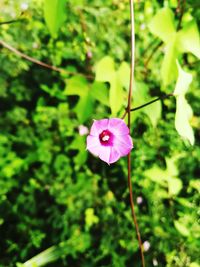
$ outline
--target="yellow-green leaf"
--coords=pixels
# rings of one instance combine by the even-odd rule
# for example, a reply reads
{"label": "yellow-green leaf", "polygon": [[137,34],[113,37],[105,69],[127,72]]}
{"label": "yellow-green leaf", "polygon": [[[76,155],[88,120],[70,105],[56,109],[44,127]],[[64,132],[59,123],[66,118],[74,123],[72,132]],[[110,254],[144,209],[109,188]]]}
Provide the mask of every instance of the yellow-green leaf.
{"label": "yellow-green leaf", "polygon": [[114,61],[111,57],[107,56],[106,56],[97,63],[96,68],[96,81],[108,82],[110,83],[109,98],[109,102],[112,114],[112,116],[116,116],[118,112],[122,108],[123,104],[123,88],[120,80],[118,76],[119,76],[117,71],[115,71],[115,66]]}
{"label": "yellow-green leaf", "polygon": [[75,76],[67,80],[67,85],[64,91],[64,94],[67,95],[77,95],[81,96],[85,95],[85,91],[88,91],[88,83],[86,79],[84,77],[80,76]]}
{"label": "yellow-green leaf", "polygon": [[160,9],[155,16],[154,16],[149,25],[150,32],[157,36],[164,42],[168,42],[173,34],[175,33],[174,19],[174,15],[171,9],[170,9],[166,7],[161,9]]}
{"label": "yellow-green leaf", "polygon": [[185,95],[185,94],[189,88],[190,83],[191,85],[192,80],[192,76],[191,74],[184,71],[179,64],[177,60],[176,62],[178,69],[178,77],[175,88],[174,93],[175,96],[181,95]]}
{"label": "yellow-green leaf", "polygon": [[112,78],[112,76],[115,71],[115,66],[114,61],[110,56],[106,56],[100,60],[97,64],[95,69],[96,75],[96,81],[109,82]]}
{"label": "yellow-green leaf", "polygon": [[174,33],[171,37],[171,38],[170,42],[166,45],[165,50],[165,55],[162,63],[161,70],[161,75],[163,83],[164,87],[165,86],[169,85],[172,81],[176,79],[177,75],[176,56],[177,58],[176,40],[176,33]]}
{"label": "yellow-green leaf", "polygon": [[188,52],[192,53],[193,54],[198,58],[200,58],[200,40],[199,33],[197,25],[195,21],[191,21],[181,30],[177,33],[177,47],[181,53]]}
{"label": "yellow-green leaf", "polygon": [[129,88],[130,76],[130,67],[128,63],[126,62],[122,62],[122,63],[119,68],[117,72],[119,77],[119,79],[123,87],[125,87],[127,89]]}
{"label": "yellow-green leaf", "polygon": [[44,3],[44,17],[47,25],[52,36],[55,37],[59,29],[63,23],[65,19],[66,13],[65,6],[66,0],[45,0]]}
{"label": "yellow-green leaf", "polygon": [[183,186],[182,183],[182,181],[178,178],[173,177],[172,179],[171,177],[167,180],[168,184],[168,191],[170,195],[177,195],[179,193]]}
{"label": "yellow-green leaf", "polygon": [[176,106],[175,123],[175,127],[179,134],[183,139],[187,139],[190,143],[192,146],[194,143],[194,135],[192,127],[190,125],[189,121],[192,116],[192,110],[190,106],[187,101],[183,95],[178,95],[176,101]]}
{"label": "yellow-green leaf", "polygon": [[186,226],[179,221],[177,220],[173,222],[175,223],[174,224],[176,228],[179,232],[181,234],[184,236],[189,236],[190,234],[190,232]]}

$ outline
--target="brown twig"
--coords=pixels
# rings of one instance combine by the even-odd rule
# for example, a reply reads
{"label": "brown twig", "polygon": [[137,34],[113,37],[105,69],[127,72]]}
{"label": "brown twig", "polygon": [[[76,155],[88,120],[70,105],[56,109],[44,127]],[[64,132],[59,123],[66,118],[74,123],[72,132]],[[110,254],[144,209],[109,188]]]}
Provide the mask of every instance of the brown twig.
{"label": "brown twig", "polygon": [[23,58],[31,62],[41,66],[48,69],[61,73],[65,74],[76,75],[80,75],[85,77],[89,79],[93,79],[94,78],[93,75],[86,75],[81,73],[77,73],[69,71],[67,71],[61,68],[55,67],[57,66],[50,65],[34,58],[29,56],[25,54],[8,44],[2,40],[0,40],[0,45],[1,45],[22,58]]}
{"label": "brown twig", "polygon": [[[134,75],[134,64],[135,44],[135,40],[134,21],[134,0],[130,0],[130,7],[131,27],[131,60],[130,79],[129,89],[128,98],[128,103],[127,107],[128,117],[128,125],[130,131],[131,117],[131,102],[133,85]],[[139,229],[135,212],[132,189],[131,176],[131,153],[129,153],[128,156],[128,184],[129,190],[130,202],[133,220],[135,227],[138,240],[139,247],[141,256],[142,264],[143,267],[145,267],[145,263],[143,251],[142,243],[140,235]]]}
{"label": "brown twig", "polygon": [[183,16],[185,9],[186,0],[182,0],[182,6],[181,4],[181,0],[178,1],[177,13],[180,13],[179,19],[177,27],[177,31],[181,29],[181,25]]}
{"label": "brown twig", "polygon": [[12,20],[0,22],[0,26],[3,25],[8,24],[12,24],[13,23],[25,21],[25,19],[14,19],[16,20]]}

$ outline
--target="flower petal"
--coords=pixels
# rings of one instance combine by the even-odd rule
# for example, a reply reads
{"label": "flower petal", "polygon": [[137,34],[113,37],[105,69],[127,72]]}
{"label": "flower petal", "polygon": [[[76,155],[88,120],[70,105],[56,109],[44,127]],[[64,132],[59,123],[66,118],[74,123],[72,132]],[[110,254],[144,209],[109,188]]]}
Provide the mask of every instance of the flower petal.
{"label": "flower petal", "polygon": [[133,147],[133,143],[131,138],[130,135],[125,135],[121,136],[115,136],[114,142],[114,146],[116,150],[120,153],[120,156],[124,156],[128,155],[131,150]]}
{"label": "flower petal", "polygon": [[111,148],[110,146],[101,146],[99,150],[99,158],[104,161],[108,163],[109,164],[110,164],[110,160]]}
{"label": "flower petal", "polygon": [[99,155],[99,150],[101,147],[101,145],[98,137],[89,135],[88,137],[87,135],[87,145],[86,149],[87,149],[93,154],[97,156]]}
{"label": "flower petal", "polygon": [[108,126],[109,119],[103,119],[101,120],[94,120],[93,124],[90,131],[90,134],[94,136],[98,136],[103,130],[107,130]]}
{"label": "flower petal", "polygon": [[113,147],[111,147],[111,149],[109,161],[110,164],[116,162],[120,157],[120,153],[117,151],[119,150],[117,150]]}
{"label": "flower petal", "polygon": [[109,119],[108,127],[108,131],[109,130],[115,135],[125,135],[129,134],[129,129],[125,123],[124,120],[117,118],[111,118],[113,119]]}

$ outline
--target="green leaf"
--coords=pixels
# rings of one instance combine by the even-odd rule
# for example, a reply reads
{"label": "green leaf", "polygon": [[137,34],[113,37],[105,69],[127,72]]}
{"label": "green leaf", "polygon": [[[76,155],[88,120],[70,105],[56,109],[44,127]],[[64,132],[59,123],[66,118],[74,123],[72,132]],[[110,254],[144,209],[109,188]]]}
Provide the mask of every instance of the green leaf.
{"label": "green leaf", "polygon": [[100,60],[96,66],[96,81],[107,82],[111,83],[110,84],[109,97],[109,102],[112,114],[112,116],[116,116],[116,115],[123,105],[123,96],[124,96],[123,92],[123,88],[120,80],[114,66],[114,61],[111,57],[107,56]]}
{"label": "green leaf", "polygon": [[143,173],[153,181],[162,186],[166,188],[169,196],[177,195],[183,187],[182,182],[179,178],[178,178],[174,176],[178,175],[178,169],[175,163],[175,161],[179,158],[177,157],[174,157],[170,158],[166,158],[167,168],[164,170],[158,167],[159,166],[154,166],[150,169]]}
{"label": "green leaf", "polygon": [[171,35],[171,39],[165,48],[165,55],[162,63],[161,70],[161,75],[164,87],[170,84],[175,78],[176,80],[177,74],[176,57],[177,57],[176,40],[176,34]]}
{"label": "green leaf", "polygon": [[125,87],[127,89],[129,88],[130,76],[130,67],[128,63],[126,62],[122,62],[122,63],[119,68],[117,72],[119,79],[123,87]]}
{"label": "green leaf", "polygon": [[67,80],[67,85],[64,91],[64,94],[69,95],[77,95],[81,96],[85,95],[85,91],[88,91],[88,83],[86,79],[84,77],[80,76],[75,76]]}
{"label": "green leaf", "polygon": [[175,88],[174,93],[175,96],[181,95],[185,95],[186,91],[187,92],[192,81],[192,75],[184,71],[179,64],[177,60],[176,62],[178,69],[178,77]]}
{"label": "green leaf", "polygon": [[157,127],[156,126],[158,122],[161,117],[162,108],[161,103],[162,102],[158,101],[144,108],[143,111],[149,118],[153,126],[153,127]]}
{"label": "green leaf", "polygon": [[168,181],[168,191],[170,195],[177,195],[181,190],[183,186],[182,183],[182,181],[178,178],[172,177],[174,178],[169,178]]}
{"label": "green leaf", "polygon": [[190,106],[184,96],[180,95],[181,96],[177,96],[176,105],[175,123],[175,127],[179,134],[183,138],[189,140],[190,144],[193,145],[194,143],[194,135],[193,130],[189,123],[189,121],[192,116],[192,110]]}
{"label": "green leaf", "polygon": [[133,102],[133,108],[134,108],[143,104],[148,101],[149,97],[148,91],[149,93],[149,89],[147,85],[147,84],[141,82],[135,81],[133,85],[133,97],[134,95]]}
{"label": "green leaf", "polygon": [[76,113],[80,123],[84,123],[91,115],[93,110],[93,99],[90,94],[89,90],[87,91],[86,91],[84,95],[80,97],[80,98],[74,110],[75,110]]}
{"label": "green leaf", "polygon": [[198,58],[200,58],[200,40],[199,33],[197,25],[195,21],[191,21],[181,30],[177,33],[177,47],[181,53],[188,52],[192,53],[193,54]]}
{"label": "green leaf", "polygon": [[120,110],[123,105],[123,89],[119,80],[117,73],[113,73],[113,74],[110,81],[109,101],[111,110],[112,112],[112,116],[115,116],[119,110]]}
{"label": "green leaf", "polygon": [[174,93],[177,97],[176,98],[176,106],[175,123],[175,127],[179,134],[185,139],[189,140],[190,144],[193,145],[194,143],[194,135],[192,127],[190,125],[189,121],[192,117],[193,113],[191,106],[190,106],[185,98],[186,93],[189,88],[189,86],[192,81],[192,75],[188,73],[185,72],[181,67],[177,60],[178,72],[178,79],[175,88]]}
{"label": "green leaf", "polygon": [[91,96],[95,99],[102,103],[103,104],[107,106],[109,106],[109,94],[107,86],[104,83],[100,82],[94,82],[91,87]]}
{"label": "green leaf", "polygon": [[151,180],[161,185],[162,186],[166,187],[166,185],[167,185],[165,181],[168,180],[168,172],[167,174],[166,170],[162,170],[162,169],[156,166],[153,166],[151,169],[147,170],[144,172],[145,176],[149,177]]}
{"label": "green leaf", "polygon": [[[149,90],[148,86],[144,83],[139,82],[135,82],[134,84],[133,91],[133,107],[136,107],[141,105],[150,100],[150,96],[148,92]],[[134,119],[142,112],[146,114],[150,120],[154,128],[155,126],[156,128],[157,123],[161,116],[162,108],[161,103],[159,100],[151,105],[134,112],[134,116],[132,116]]]}
{"label": "green leaf", "polygon": [[61,251],[55,246],[53,246],[49,248],[40,253],[36,256],[32,258],[23,264],[21,265],[24,267],[38,267],[43,266],[47,264],[57,260],[57,259],[61,257]]}
{"label": "green leaf", "polygon": [[174,19],[174,15],[170,8],[163,8],[159,10],[155,16],[154,16],[149,25],[150,32],[157,36],[164,42],[168,42],[173,34],[175,33]]}
{"label": "green leaf", "polygon": [[45,0],[44,3],[44,17],[47,25],[52,36],[55,37],[59,29],[63,23],[65,19],[66,14],[65,7],[66,0]]}
{"label": "green leaf", "polygon": [[194,262],[193,262],[188,266],[191,267],[200,267],[200,265],[198,263]]}
{"label": "green leaf", "polygon": [[100,60],[97,64],[95,69],[96,75],[95,81],[109,82],[112,78],[114,72],[115,74],[115,66],[113,58],[110,57],[110,56],[106,56]]}
{"label": "green leaf", "polygon": [[74,110],[76,113],[80,123],[82,123],[86,121],[90,116],[92,114],[94,101],[93,102],[93,98],[91,94],[91,90],[92,90],[89,86],[88,82],[87,81],[84,77],[80,76],[75,76],[77,77],[71,77],[73,78],[67,80],[67,85],[64,91],[65,94],[68,95],[77,95],[80,97],[77,104],[74,109]]}
{"label": "green leaf", "polygon": [[186,237],[190,235],[190,231],[188,230],[186,226],[177,220],[173,222],[175,223],[174,224],[176,228],[179,232],[180,233],[184,236],[186,236]]}
{"label": "green leaf", "polygon": [[81,233],[79,230],[75,229],[68,240],[62,242],[56,246],[53,246],[45,250],[27,261],[23,264],[18,263],[18,266],[29,267],[39,267],[44,266],[50,263],[62,258],[64,254],[65,255],[70,255],[74,256],[78,253],[83,253],[90,245],[90,236],[86,233]]}

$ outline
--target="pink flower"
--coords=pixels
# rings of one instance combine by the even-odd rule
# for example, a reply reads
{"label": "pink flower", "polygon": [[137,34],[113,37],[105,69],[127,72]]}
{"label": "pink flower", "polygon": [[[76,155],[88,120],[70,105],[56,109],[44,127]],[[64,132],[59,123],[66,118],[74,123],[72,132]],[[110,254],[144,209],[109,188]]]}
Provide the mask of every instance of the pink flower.
{"label": "pink flower", "polygon": [[79,135],[83,136],[84,135],[88,134],[88,128],[87,127],[83,125],[79,125],[78,129],[79,133]]}
{"label": "pink flower", "polygon": [[119,158],[128,155],[131,150],[133,146],[132,140],[129,134],[129,129],[123,120],[118,118],[113,118],[111,119],[94,120],[93,124],[91,128],[90,133],[87,138],[87,149],[93,154],[109,164],[116,162]]}

